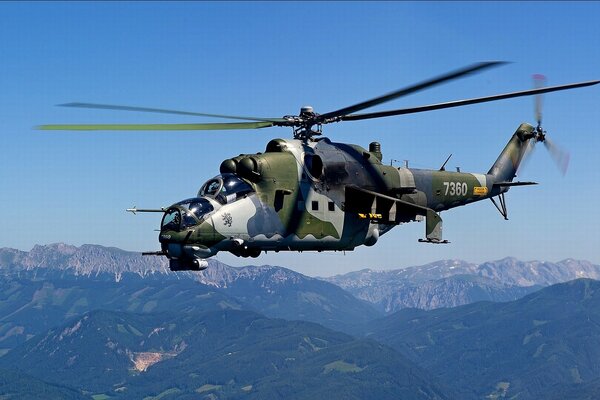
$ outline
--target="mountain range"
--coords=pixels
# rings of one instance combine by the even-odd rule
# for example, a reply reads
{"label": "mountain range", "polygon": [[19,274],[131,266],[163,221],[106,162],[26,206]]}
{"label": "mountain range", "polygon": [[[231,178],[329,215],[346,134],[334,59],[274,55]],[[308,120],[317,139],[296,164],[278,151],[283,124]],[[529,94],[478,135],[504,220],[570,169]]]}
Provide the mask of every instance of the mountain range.
{"label": "mountain range", "polygon": [[520,261],[514,258],[509,257],[501,260],[475,264],[460,260],[443,260],[421,266],[385,271],[378,271],[367,269],[323,279],[345,289],[357,297],[373,304],[382,312],[391,313],[406,308],[434,309],[444,307],[453,307],[478,301],[507,301],[514,300],[547,286],[579,278],[600,279],[600,266],[589,262],[568,259],[555,263],[539,261]]}
{"label": "mountain range", "polygon": [[[46,246],[36,246],[29,252],[0,248],[0,355],[35,335],[64,322],[70,318],[95,309],[141,313],[151,313],[167,311],[189,312],[240,309],[259,312],[267,316],[312,321],[334,329],[344,330],[382,315],[373,306],[330,283],[303,275],[285,268],[268,266],[235,268],[211,260],[209,269],[202,273],[184,272],[171,272],[161,257],[143,257],[139,254],[102,246],[88,245],[79,247],[58,244]],[[149,268],[143,268],[146,261]]]}
{"label": "mountain range", "polygon": [[[195,281],[236,297],[240,295],[253,305],[256,310],[264,313],[266,308],[271,310],[265,314],[274,317],[287,317],[286,305],[296,301],[291,296],[278,298],[289,289],[297,288],[300,283],[309,284],[315,294],[324,289],[334,291],[333,286],[323,285],[320,281],[331,283],[354,295],[346,298],[341,302],[356,301],[353,297],[363,300],[362,315],[354,315],[341,323],[334,321],[332,315],[310,319],[310,315],[315,315],[314,309],[297,310],[299,319],[308,319],[336,328],[338,323],[345,325],[371,318],[372,309],[368,307],[367,302],[380,313],[391,313],[403,308],[433,309],[443,307],[451,307],[483,300],[496,301],[507,301],[514,300],[543,287],[579,278],[600,279],[600,266],[586,261],[568,259],[555,263],[544,261],[522,261],[509,257],[500,260],[475,264],[460,260],[443,260],[424,265],[385,271],[367,269],[326,278],[311,278],[285,268],[273,266],[253,266],[234,268],[214,260],[209,260],[210,268],[201,273],[189,272],[172,273],[168,268],[168,263],[164,257],[144,257],[137,253],[95,245],[85,245],[78,247],[60,243],[45,246],[37,245],[29,252],[6,248],[0,249],[0,274],[24,273],[28,276],[53,273],[53,277],[99,277],[106,281],[113,279],[117,282],[125,276],[132,277],[185,280]],[[294,294],[317,307],[334,309],[340,305],[322,303],[318,296]],[[263,299],[261,294],[270,294],[271,298]],[[251,296],[247,290],[258,288]],[[334,297],[348,295],[339,291]]]}
{"label": "mountain range", "polygon": [[393,271],[365,270],[325,279],[311,278],[285,268],[273,266],[232,267],[212,260],[207,271],[172,273],[163,259],[95,245],[75,246],[57,244],[35,247],[29,252],[0,248],[0,398],[90,399],[127,398],[159,399],[320,398],[526,399],[548,398],[594,399],[600,384],[600,303],[600,282],[582,278],[562,284],[553,283],[584,277],[598,278],[600,268],[586,261],[524,262],[511,258],[480,264],[457,261],[445,261]]}

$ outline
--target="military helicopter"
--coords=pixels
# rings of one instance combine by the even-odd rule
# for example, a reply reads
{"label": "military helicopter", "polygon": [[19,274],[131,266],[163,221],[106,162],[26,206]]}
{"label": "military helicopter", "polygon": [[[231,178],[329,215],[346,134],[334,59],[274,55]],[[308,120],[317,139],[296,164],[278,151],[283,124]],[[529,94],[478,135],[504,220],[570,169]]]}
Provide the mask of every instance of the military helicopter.
{"label": "military helicopter", "polygon": [[[207,258],[224,251],[243,257],[257,257],[264,251],[347,251],[362,245],[373,246],[381,236],[399,224],[425,220],[425,238],[419,242],[438,244],[449,243],[442,238],[441,211],[490,198],[503,217],[508,219],[504,194],[512,187],[536,184],[513,180],[521,163],[535,144],[542,141],[561,163],[567,154],[551,143],[541,125],[541,94],[550,92],[595,85],[599,80],[547,87],[539,85],[533,89],[496,95],[400,109],[359,114],[356,112],[477,72],[505,63],[494,61],[474,64],[367,101],[322,114],[316,113],[311,106],[302,107],[299,114],[275,118],[244,117],[129,106],[83,103],[69,103],[62,106],[85,108],[161,113],[242,120],[243,122],[182,124],[126,124],[42,125],[41,130],[204,130],[259,129],[270,127],[292,127],[294,139],[275,139],[268,142],[264,153],[244,154],[224,160],[220,166],[220,174],[203,184],[196,196],[159,209],[127,209],[131,212],[163,212],[159,238],[162,250],[143,254],[168,256],[171,270],[202,270],[208,266]],[[471,173],[445,171],[447,161],[437,170],[416,169],[382,164],[381,144],[372,141],[367,149],[354,144],[338,143],[322,136],[322,126],[334,122],[362,120],[429,111],[531,95],[536,95],[536,127],[526,123],[521,123],[487,173]]]}

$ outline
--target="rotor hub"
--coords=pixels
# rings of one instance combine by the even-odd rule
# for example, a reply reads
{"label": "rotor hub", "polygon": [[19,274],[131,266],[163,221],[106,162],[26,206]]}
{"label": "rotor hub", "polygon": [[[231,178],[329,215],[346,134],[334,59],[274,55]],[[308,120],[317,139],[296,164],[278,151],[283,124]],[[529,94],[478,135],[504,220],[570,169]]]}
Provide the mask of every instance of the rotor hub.
{"label": "rotor hub", "polygon": [[535,138],[537,142],[544,142],[546,139],[546,131],[543,130],[541,126],[542,125],[538,125],[535,132]]}
{"label": "rotor hub", "polygon": [[313,116],[314,115],[314,111],[313,107],[309,105],[304,105],[306,106],[302,106],[300,110],[300,114],[301,116],[305,115],[309,115]]}

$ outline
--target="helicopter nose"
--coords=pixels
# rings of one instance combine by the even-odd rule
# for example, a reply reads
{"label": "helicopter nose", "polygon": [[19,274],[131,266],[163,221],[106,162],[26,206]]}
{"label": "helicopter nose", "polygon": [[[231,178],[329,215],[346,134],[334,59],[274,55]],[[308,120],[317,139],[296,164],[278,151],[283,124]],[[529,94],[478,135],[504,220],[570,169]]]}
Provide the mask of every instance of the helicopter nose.
{"label": "helicopter nose", "polygon": [[205,225],[207,223],[202,223],[188,228],[182,232],[167,231],[163,230],[160,235],[161,248],[163,252],[169,259],[180,260],[184,259],[191,260],[209,258],[218,252],[212,246],[214,243],[214,238],[212,234],[212,229],[208,229]]}
{"label": "helicopter nose", "polygon": [[182,258],[206,258],[210,257],[216,253],[212,248],[204,244],[204,241],[201,235],[194,235],[195,231],[190,231],[184,237],[180,237],[180,235],[162,234],[160,238],[162,251],[169,258],[179,259]]}

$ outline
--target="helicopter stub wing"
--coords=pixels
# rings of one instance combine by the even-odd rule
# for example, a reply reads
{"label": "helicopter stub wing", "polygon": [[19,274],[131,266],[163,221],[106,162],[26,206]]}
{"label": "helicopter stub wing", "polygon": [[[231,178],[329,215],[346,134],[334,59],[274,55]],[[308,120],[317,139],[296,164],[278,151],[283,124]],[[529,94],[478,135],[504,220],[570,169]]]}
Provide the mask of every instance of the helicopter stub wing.
{"label": "helicopter stub wing", "polygon": [[446,241],[442,240],[442,220],[438,213],[431,209],[376,192],[350,185],[345,187],[346,195],[346,199],[344,211],[347,213],[356,213],[360,219],[367,219],[373,222],[397,225],[403,223],[420,220],[425,216],[426,222],[426,239],[420,239],[419,241],[431,243],[449,243]]}

